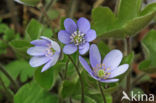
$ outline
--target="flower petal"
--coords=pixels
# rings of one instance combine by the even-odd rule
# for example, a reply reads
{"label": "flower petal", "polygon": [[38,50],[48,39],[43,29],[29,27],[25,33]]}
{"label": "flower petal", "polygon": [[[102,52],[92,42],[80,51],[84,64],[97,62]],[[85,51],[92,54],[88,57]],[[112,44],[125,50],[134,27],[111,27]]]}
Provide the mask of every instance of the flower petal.
{"label": "flower petal", "polygon": [[44,36],[39,37],[50,42],[52,46],[52,48],[58,52],[62,51],[61,50],[60,47],[57,42],[54,41]]}
{"label": "flower petal", "polygon": [[103,79],[99,80],[100,82],[109,83],[113,83],[119,81],[119,79],[110,79],[104,80],[106,79]]}
{"label": "flower petal", "polygon": [[63,51],[65,54],[74,54],[72,53],[76,52],[77,48],[78,47],[73,44],[68,44],[64,46]]}
{"label": "flower petal", "polygon": [[47,46],[47,44],[51,43],[45,40],[35,40],[31,42],[32,45],[39,46]]}
{"label": "flower petal", "polygon": [[64,24],[65,30],[69,33],[71,34],[75,32],[76,30],[77,32],[77,25],[76,24],[72,19],[68,18],[66,20],[65,18]]}
{"label": "flower petal", "polygon": [[79,55],[79,60],[82,65],[87,72],[91,75],[92,74],[92,70],[85,59],[80,56]]}
{"label": "flower petal", "polygon": [[37,67],[42,65],[46,63],[51,59],[47,57],[32,57],[29,62],[32,67]]}
{"label": "flower petal", "polygon": [[54,56],[52,56],[51,60],[46,64],[45,65],[42,69],[41,72],[43,72],[47,70],[51,67],[55,65],[59,58],[59,53],[57,51]]}
{"label": "flower petal", "polygon": [[62,30],[58,33],[58,37],[59,41],[60,41],[65,44],[69,44],[71,40],[70,39],[70,33],[69,35],[66,31]]}
{"label": "flower petal", "polygon": [[47,47],[41,46],[34,46],[36,47],[32,47],[27,50],[27,53],[32,56],[41,56],[45,55],[45,50],[46,52]]}
{"label": "flower petal", "polygon": [[94,44],[92,44],[90,48],[89,54],[90,56],[90,63],[93,68],[95,68],[97,65],[98,63],[98,65],[101,64],[101,56],[99,51],[96,45]]}
{"label": "flower petal", "polygon": [[77,21],[77,23],[79,31],[85,33],[85,35],[90,28],[90,23],[86,18],[82,17]]}
{"label": "flower petal", "polygon": [[58,43],[54,41],[51,40],[51,42],[52,48],[58,52],[62,51],[61,50],[61,49]]}
{"label": "flower petal", "polygon": [[120,50],[113,50],[109,52],[105,57],[103,61],[103,65],[104,63],[106,68],[110,68],[111,70],[117,67],[118,67],[118,66],[120,63],[122,59],[123,55]]}
{"label": "flower petal", "polygon": [[50,43],[51,41],[52,40],[47,37],[43,36],[39,37],[44,40],[45,40]]}
{"label": "flower petal", "polygon": [[100,80],[100,78],[98,78],[98,77],[94,75],[92,70],[88,64],[85,59],[80,56],[79,55],[79,60],[82,65],[86,71],[90,74],[91,77],[97,80]]}
{"label": "flower petal", "polygon": [[82,55],[86,53],[89,49],[89,43],[85,43],[83,46],[79,46],[79,53]]}
{"label": "flower petal", "polygon": [[90,42],[96,39],[96,34],[95,30],[91,30],[91,29],[86,33],[85,38],[85,40],[89,42]]}
{"label": "flower petal", "polygon": [[13,0],[21,4],[23,4],[25,3],[19,0]]}
{"label": "flower petal", "polygon": [[126,72],[129,66],[128,64],[124,64],[120,66],[114,69],[113,68],[113,72],[112,70],[111,73],[109,77],[109,78],[113,78],[122,74]]}

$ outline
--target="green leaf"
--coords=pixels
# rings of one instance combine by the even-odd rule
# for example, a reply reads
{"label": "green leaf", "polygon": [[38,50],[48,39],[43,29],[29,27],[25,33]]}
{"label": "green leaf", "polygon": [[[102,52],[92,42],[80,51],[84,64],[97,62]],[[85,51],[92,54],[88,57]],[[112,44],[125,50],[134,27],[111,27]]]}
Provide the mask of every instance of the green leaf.
{"label": "green leaf", "polygon": [[21,58],[21,56],[24,58],[28,58],[27,53],[28,52],[26,52],[28,48],[32,46],[30,43],[24,40],[13,40],[9,43],[10,45],[15,51],[17,56]]}
{"label": "green leaf", "polygon": [[107,94],[105,95],[107,103],[112,103],[113,101],[113,99],[111,95],[109,94]]}
{"label": "green leaf", "polygon": [[26,28],[26,39],[30,40],[31,41],[36,39],[39,38],[40,34],[41,35],[43,28],[43,27],[37,20],[33,19],[32,19],[29,23]]}
{"label": "green leaf", "polygon": [[56,10],[50,9],[47,13],[47,14],[50,18],[52,20],[58,18],[59,14],[60,13]]}
{"label": "green leaf", "polygon": [[139,65],[139,69],[142,70],[143,70],[149,67],[151,63],[151,60],[146,60],[142,61]]}
{"label": "green leaf", "polygon": [[92,10],[92,17],[93,21],[92,24],[93,30],[94,28],[97,33],[97,35],[101,35],[106,32],[107,32],[111,29],[114,24],[114,23],[116,20],[115,16],[109,8],[105,7],[99,7]]}
{"label": "green leaf", "polygon": [[133,62],[134,56],[134,52],[131,52],[129,55],[124,57],[121,63],[122,64],[131,64]]}
{"label": "green leaf", "polygon": [[117,12],[118,18],[120,20],[118,20],[120,24],[123,24],[128,21],[132,19],[137,16],[139,11],[140,11],[140,8],[142,3],[140,2],[143,0],[118,0],[121,1],[119,3],[119,7],[118,14]]}
{"label": "green leaf", "polygon": [[140,69],[141,70],[148,73],[152,73],[156,72],[156,62],[155,64],[156,58],[156,54],[155,56],[156,52],[156,38],[155,40],[156,36],[156,31],[154,30],[150,30],[152,31],[148,32],[142,41],[142,44],[144,48],[146,55],[146,60],[141,63],[139,67]]}
{"label": "green leaf", "polygon": [[[85,95],[84,100],[85,103],[97,103],[93,98],[89,98],[91,97]],[[77,95],[73,97],[75,98],[73,99],[80,101],[81,101],[81,95]]]}
{"label": "green leaf", "polygon": [[156,67],[156,62],[155,64],[156,58],[156,54],[155,56],[156,52],[156,38],[155,40],[156,36],[155,33],[156,35],[156,30],[151,30],[151,31],[147,33],[147,34],[142,41],[142,45],[143,44],[146,49],[147,47],[148,52],[149,50],[149,55],[148,53],[146,57],[150,60],[151,60],[151,65]]}
{"label": "green leaf", "polygon": [[156,11],[156,3],[152,3],[152,4],[147,5],[141,13],[142,16],[152,12]]}
{"label": "green leaf", "polygon": [[29,84],[27,84],[25,85],[20,88],[14,97],[14,103],[59,103],[58,97],[54,94],[52,93],[50,93],[41,88],[41,87],[34,82],[33,82]]}
{"label": "green leaf", "polygon": [[65,21],[66,17],[61,17],[60,22],[60,29],[63,29],[61,30],[65,29],[64,26],[64,19]]}
{"label": "green leaf", "polygon": [[41,72],[42,67],[41,67],[37,69],[36,68],[35,75],[35,79],[40,86],[46,89],[52,89],[50,88],[54,85],[55,81],[53,70],[52,68],[51,68],[44,72]]}
{"label": "green leaf", "polygon": [[74,81],[65,80],[65,82],[64,80],[60,88],[59,92],[63,98],[64,98],[68,97],[73,96],[78,93],[80,93],[80,88],[78,83]]}
{"label": "green leaf", "polygon": [[44,28],[42,32],[42,36],[47,36],[45,37],[51,38],[53,35],[53,33],[51,29],[49,28]]}
{"label": "green leaf", "polygon": [[35,69],[31,67],[29,63],[27,61],[21,60],[17,60],[12,62],[6,66],[7,71],[12,75],[14,79],[17,79],[18,75],[19,76],[21,81],[24,82],[29,78],[31,78],[33,76]]}
{"label": "green leaf", "polygon": [[58,63],[56,64],[52,67],[47,70],[48,71],[41,72],[42,68],[43,67],[40,67],[36,69],[34,77],[36,81],[39,85],[45,89],[49,90],[50,89],[53,87],[58,76],[58,73],[62,68],[63,67],[65,66],[65,63],[60,62],[56,62]]}
{"label": "green leaf", "polygon": [[140,70],[147,73],[156,73],[156,67],[151,66],[151,61],[149,60],[146,60],[142,61],[139,65],[139,70]]}
{"label": "green leaf", "polygon": [[103,59],[104,57],[110,50],[108,46],[102,41],[101,41],[97,44],[102,57]]}
{"label": "green leaf", "polygon": [[137,31],[138,32],[148,25],[153,18],[155,17],[156,13],[156,12],[151,12],[153,13],[150,13],[146,15],[134,18],[134,19],[128,22],[126,22],[128,23],[124,25],[125,34],[128,34],[130,36],[136,35]]}
{"label": "green leaf", "polygon": [[[154,18],[156,14],[156,10],[154,6],[152,5],[148,5],[150,6],[146,8],[142,11],[140,11],[141,0],[120,0],[119,10],[116,18],[115,16],[109,8],[103,7],[99,7],[92,10],[92,25],[93,29],[95,29],[97,33],[99,39],[102,39],[106,37],[112,37],[117,38],[115,37],[122,38],[129,36],[133,36],[137,34],[137,32],[138,32],[149,24],[152,19],[154,19]],[[101,15],[102,14],[104,15]]]}
{"label": "green leaf", "polygon": [[[28,78],[32,78],[32,77],[34,73],[35,69],[31,67],[27,61],[21,60],[15,60],[17,61],[12,61],[12,62],[5,66],[6,70],[13,78],[15,81],[19,76],[19,78],[21,82],[25,82]],[[10,81],[7,79],[9,78],[7,78],[3,75],[1,75],[3,80],[4,82],[5,80],[5,85],[8,86],[10,85]]]}
{"label": "green leaf", "polygon": [[3,35],[3,39],[7,41],[10,41],[14,39],[16,34],[15,35],[15,31],[11,29],[9,29],[5,31],[5,35]]}
{"label": "green leaf", "polygon": [[7,44],[2,40],[0,40],[0,49],[4,49],[3,50],[7,48]]}
{"label": "green leaf", "polygon": [[11,46],[18,49],[26,47],[30,47],[32,45],[30,43],[24,40],[14,40],[10,42]]}
{"label": "green leaf", "polygon": [[22,2],[27,5],[32,6],[36,6],[40,1],[41,0],[19,0]]}
{"label": "green leaf", "polygon": [[1,23],[0,26],[0,33],[5,33],[5,31],[6,31],[10,28],[5,24]]}

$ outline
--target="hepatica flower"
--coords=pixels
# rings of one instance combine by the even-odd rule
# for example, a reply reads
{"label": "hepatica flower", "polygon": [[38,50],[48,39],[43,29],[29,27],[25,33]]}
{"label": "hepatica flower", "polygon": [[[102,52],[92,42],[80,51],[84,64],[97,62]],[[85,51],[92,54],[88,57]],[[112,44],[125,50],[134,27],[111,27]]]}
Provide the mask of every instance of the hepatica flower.
{"label": "hepatica flower", "polygon": [[55,65],[59,58],[61,49],[60,50],[60,46],[54,41],[46,37],[43,36],[42,35],[40,40],[35,40],[30,43],[35,46],[30,48],[27,51],[28,54],[32,56],[33,56],[30,61],[31,62],[29,62],[32,67],[38,67],[44,64],[45,64],[42,69],[41,72],[44,72],[45,71],[54,65]]}
{"label": "hepatica flower", "polygon": [[64,21],[64,24],[65,30],[61,30],[58,34],[58,38],[62,43],[66,44],[63,49],[63,52],[66,54],[72,54],[78,50],[79,48],[79,53],[81,54],[85,54],[89,49],[89,42],[93,41],[96,37],[96,32],[90,28],[90,24],[88,20],[86,18],[82,17],[77,21],[77,25],[72,19],[68,18]]}
{"label": "hepatica flower", "polygon": [[122,51],[117,50],[113,50],[108,53],[105,57],[101,63],[101,56],[97,47],[94,43],[93,45],[91,45],[89,53],[90,59],[89,57],[91,66],[91,68],[88,64],[80,55],[79,58],[79,59],[82,65],[85,69],[91,76],[92,77],[97,80],[101,82],[109,83],[114,82],[116,82],[120,79],[116,79],[114,78],[122,74],[127,71],[127,70],[129,66],[128,64],[123,64],[119,66],[119,65],[121,61],[123,56],[121,52]]}

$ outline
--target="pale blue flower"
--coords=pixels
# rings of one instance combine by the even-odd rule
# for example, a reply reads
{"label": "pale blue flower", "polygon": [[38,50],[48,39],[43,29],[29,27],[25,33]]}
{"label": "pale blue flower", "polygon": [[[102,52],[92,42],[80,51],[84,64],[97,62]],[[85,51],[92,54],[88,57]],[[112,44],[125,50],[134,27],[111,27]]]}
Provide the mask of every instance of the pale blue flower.
{"label": "pale blue flower", "polygon": [[65,30],[61,30],[58,34],[58,38],[61,42],[65,44],[64,49],[63,47],[63,52],[66,54],[72,54],[76,52],[78,49],[80,54],[85,54],[89,49],[89,42],[94,41],[92,40],[96,39],[96,33],[94,29],[93,31],[90,27],[90,23],[89,22],[86,18],[82,17],[76,22],[78,23],[76,23],[71,19],[69,18],[65,19],[64,24]]}
{"label": "pale blue flower", "polygon": [[85,69],[91,76],[92,77],[97,80],[101,82],[109,83],[114,82],[116,82],[120,79],[116,79],[114,78],[126,72],[129,66],[128,64],[123,64],[119,66],[120,63],[123,57],[122,53],[120,52],[122,51],[117,50],[113,50],[108,53],[103,60],[102,62],[101,60],[101,56],[99,51],[96,45],[94,44],[92,44],[90,48],[89,55],[89,57],[91,66],[91,68],[88,64],[85,60],[86,59],[83,59],[80,55],[79,58],[80,62]]}
{"label": "pale blue flower", "polygon": [[55,65],[59,58],[61,50],[59,44],[54,41],[46,37],[43,36],[42,35],[40,40],[35,40],[30,43],[35,46],[30,48],[27,51],[28,54],[32,56],[33,56],[30,61],[31,62],[29,62],[32,67],[38,67],[44,64],[45,64],[42,69],[41,71],[43,72],[50,68],[51,67]]}

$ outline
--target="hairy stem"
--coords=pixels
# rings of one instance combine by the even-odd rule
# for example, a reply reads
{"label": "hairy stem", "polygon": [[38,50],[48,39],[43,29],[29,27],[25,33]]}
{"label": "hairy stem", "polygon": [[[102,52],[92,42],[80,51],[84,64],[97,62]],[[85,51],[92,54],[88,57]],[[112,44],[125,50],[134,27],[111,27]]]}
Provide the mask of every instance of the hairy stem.
{"label": "hairy stem", "polygon": [[75,62],[74,61],[71,56],[68,55],[68,57],[71,61],[75,67],[77,73],[79,77],[81,85],[81,97],[82,95],[81,99],[81,103],[84,103],[84,88],[82,79],[81,75],[79,71],[79,69]]}
{"label": "hairy stem", "polygon": [[17,83],[16,82],[5,69],[3,65],[0,63],[0,70],[3,74],[4,73],[5,76],[10,80],[14,87],[15,91],[17,91],[19,87]]}
{"label": "hairy stem", "polygon": [[104,103],[107,103],[103,90],[101,86],[101,84],[98,80],[98,85],[102,96],[103,98]]}
{"label": "hairy stem", "polygon": [[[127,79],[127,83],[126,84],[127,86],[126,91],[128,95],[130,93],[131,85],[131,64],[130,67],[128,68],[130,68],[128,72]],[[126,52],[127,56],[132,50],[131,51],[132,47],[132,40],[131,39],[133,38],[129,37],[125,40],[127,41],[127,54]]]}
{"label": "hairy stem", "polygon": [[2,79],[0,77],[0,83],[4,89],[7,97],[10,102],[13,102],[13,96],[9,91],[5,85]]}
{"label": "hairy stem", "polygon": [[67,60],[66,65],[64,73],[64,79],[66,79],[67,78],[67,74],[69,61],[68,62]]}

